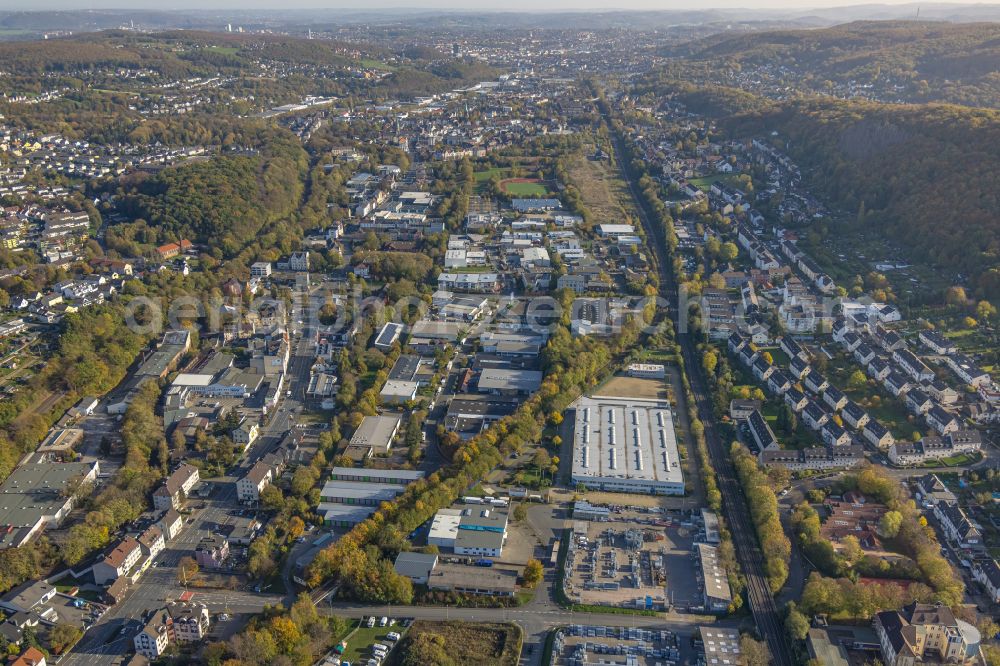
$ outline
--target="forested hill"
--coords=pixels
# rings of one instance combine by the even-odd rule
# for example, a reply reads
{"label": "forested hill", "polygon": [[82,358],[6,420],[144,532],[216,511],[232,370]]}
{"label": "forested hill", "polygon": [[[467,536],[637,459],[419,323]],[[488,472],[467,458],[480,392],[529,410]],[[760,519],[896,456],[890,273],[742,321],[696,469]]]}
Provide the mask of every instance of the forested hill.
{"label": "forested hill", "polygon": [[798,163],[809,187],[847,215],[852,223],[874,227],[911,251],[912,258],[926,261],[951,272],[965,274],[986,298],[1000,298],[1000,112],[949,105],[893,105],[817,98],[772,102],[732,89],[699,89],[682,84],[646,88],[646,95],[669,95],[696,111],[717,114],[721,126],[734,138],[763,137]]}
{"label": "forested hill", "polygon": [[882,105],[873,103],[814,100],[780,104],[763,113],[735,117],[730,124],[739,133],[761,134],[776,130],[780,134],[771,140],[798,162],[813,188],[846,212],[857,213],[861,224],[878,226],[886,234],[921,257],[946,270],[975,276],[993,300],[1000,294],[1000,154],[1000,116],[998,112],[939,105]]}
{"label": "forested hill", "polygon": [[[104,143],[130,141],[130,133],[156,115],[142,114],[141,109],[183,91],[199,87],[204,91],[195,122],[212,132],[219,117],[250,117],[268,108],[299,102],[306,96],[336,97],[347,107],[368,100],[403,99],[445,91],[496,77],[500,72],[473,58],[455,58],[431,48],[393,52],[377,46],[277,35],[178,31],[143,33],[115,30],[56,39],[0,43],[0,112],[10,124],[43,134],[52,133]],[[45,104],[25,104],[11,100],[28,99],[47,93],[55,95]]]}
{"label": "forested hill", "polygon": [[667,48],[663,54],[677,58],[671,67],[673,76],[701,83],[710,82],[733,85],[758,83],[777,92],[790,87],[844,97],[862,95],[886,101],[922,102],[939,101],[975,106],[1000,107],[1000,23],[890,22],[858,22],[816,30],[788,30],[738,34],[724,33]]}
{"label": "forested hill", "polygon": [[303,194],[303,183],[308,167],[307,155],[300,145],[285,133],[276,130],[267,140],[259,154],[220,156],[186,165],[169,168],[149,177],[140,174],[121,182],[117,193],[121,198],[121,209],[133,221],[115,225],[107,231],[107,244],[127,256],[151,255],[157,245],[187,239],[204,246],[218,259],[233,257],[268,230],[268,226],[293,215]]}

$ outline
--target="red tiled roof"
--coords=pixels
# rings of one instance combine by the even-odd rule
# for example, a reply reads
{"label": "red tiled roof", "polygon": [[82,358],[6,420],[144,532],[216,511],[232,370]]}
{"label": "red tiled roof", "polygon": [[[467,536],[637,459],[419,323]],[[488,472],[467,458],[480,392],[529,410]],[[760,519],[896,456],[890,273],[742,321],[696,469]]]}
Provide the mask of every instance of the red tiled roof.
{"label": "red tiled roof", "polygon": [[111,566],[117,568],[123,564],[130,553],[141,546],[135,538],[129,536],[124,538],[106,557],[104,561]]}

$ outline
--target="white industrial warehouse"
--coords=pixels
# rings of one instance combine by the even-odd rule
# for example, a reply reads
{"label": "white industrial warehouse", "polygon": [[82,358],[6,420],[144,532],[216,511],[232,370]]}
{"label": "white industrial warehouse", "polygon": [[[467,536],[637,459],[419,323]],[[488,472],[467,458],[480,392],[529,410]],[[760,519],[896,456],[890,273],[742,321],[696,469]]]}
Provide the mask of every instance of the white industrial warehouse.
{"label": "white industrial warehouse", "polygon": [[573,406],[575,411],[572,477],[574,482],[590,489],[618,492],[675,495],[683,495],[685,490],[670,406],[667,401],[616,397],[593,396],[580,398]]}

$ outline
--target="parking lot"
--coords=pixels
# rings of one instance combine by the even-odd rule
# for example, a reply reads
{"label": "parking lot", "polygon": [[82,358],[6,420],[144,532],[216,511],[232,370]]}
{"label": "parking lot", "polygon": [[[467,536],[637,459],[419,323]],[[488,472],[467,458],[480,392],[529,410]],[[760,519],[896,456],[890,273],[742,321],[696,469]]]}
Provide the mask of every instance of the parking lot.
{"label": "parking lot", "polygon": [[523,566],[533,557],[543,557],[544,547],[540,544],[529,526],[523,523],[511,522],[508,527],[507,541],[505,543],[502,556],[498,560],[504,563]]}
{"label": "parking lot", "polygon": [[57,594],[50,601],[48,605],[55,610],[58,622],[68,623],[78,627],[92,624],[104,614],[108,608],[104,605],[81,598],[72,597],[64,594]]}
{"label": "parking lot", "polygon": [[[638,666],[662,666],[682,663],[686,652],[690,652],[689,642],[674,632],[666,630],[648,630],[626,627],[572,625],[557,633],[554,645],[552,665],[557,666],[574,666],[587,663],[616,664],[634,663]],[[626,661],[631,655],[633,662]]]}
{"label": "parking lot", "polygon": [[409,620],[401,622],[394,618],[369,616],[361,619],[353,632],[345,639],[346,647],[341,655],[332,654],[320,662],[321,666],[338,666],[343,663],[349,663],[353,666],[364,665],[374,662],[379,663],[389,661],[391,653],[406,632]]}

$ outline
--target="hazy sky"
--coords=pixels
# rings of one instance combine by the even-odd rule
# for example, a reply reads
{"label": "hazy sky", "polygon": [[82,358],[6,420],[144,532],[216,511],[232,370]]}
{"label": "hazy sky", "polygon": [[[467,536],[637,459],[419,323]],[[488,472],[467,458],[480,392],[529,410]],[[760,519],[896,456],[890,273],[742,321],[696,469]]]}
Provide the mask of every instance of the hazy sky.
{"label": "hazy sky", "polygon": [[[858,0],[532,0],[506,0],[502,3],[488,3],[465,0],[355,0],[341,1],[319,0],[165,0],[161,2],[150,0],[0,0],[0,10],[93,9],[129,8],[158,10],[269,9],[365,9],[372,10],[398,8],[440,9],[463,11],[553,11],[626,10],[631,9],[660,10],[723,8],[786,8],[791,10],[819,7],[858,5]],[[871,4],[910,4],[914,0],[876,0]],[[1000,0],[991,0],[979,4],[1000,5]]]}

